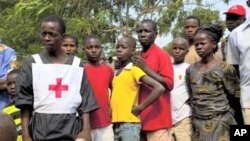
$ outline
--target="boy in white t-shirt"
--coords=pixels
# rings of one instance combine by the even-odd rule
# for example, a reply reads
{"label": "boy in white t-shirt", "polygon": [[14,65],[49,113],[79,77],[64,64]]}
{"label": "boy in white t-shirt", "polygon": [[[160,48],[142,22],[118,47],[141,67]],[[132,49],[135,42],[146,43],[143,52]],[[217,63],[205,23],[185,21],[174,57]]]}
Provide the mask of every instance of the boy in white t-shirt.
{"label": "boy in white t-shirt", "polygon": [[171,132],[174,140],[177,141],[191,141],[192,129],[192,124],[190,116],[192,114],[190,105],[187,102],[189,98],[188,92],[185,81],[186,77],[186,70],[189,66],[189,64],[185,63],[184,60],[185,57],[188,52],[188,46],[189,48],[188,41],[185,39],[180,37],[173,39],[172,48],[172,55],[174,60],[173,64],[174,74],[174,87],[172,91],[171,92],[171,105],[172,119],[173,127],[171,128]]}

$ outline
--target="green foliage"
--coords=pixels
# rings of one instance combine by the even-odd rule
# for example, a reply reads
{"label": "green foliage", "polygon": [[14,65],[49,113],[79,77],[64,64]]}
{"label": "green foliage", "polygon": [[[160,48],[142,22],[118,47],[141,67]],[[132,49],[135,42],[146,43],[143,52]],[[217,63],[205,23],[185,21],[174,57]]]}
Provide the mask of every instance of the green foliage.
{"label": "green foliage", "polygon": [[172,42],[170,42],[164,47],[162,48],[169,53],[171,56],[172,52]]}
{"label": "green foliage", "polygon": [[[39,37],[39,28],[41,20],[48,15],[59,15],[65,19],[67,27],[67,34],[75,35],[79,40],[79,50],[83,47],[82,42],[85,36],[91,34],[97,34],[101,39],[105,51],[108,55],[107,56],[114,54],[114,48],[115,42],[120,35],[134,35],[137,26],[139,21],[146,18],[156,20],[159,26],[159,33],[166,35],[170,34],[174,37],[182,35],[182,27],[183,21],[187,15],[190,15],[189,11],[185,11],[185,5],[188,0],[140,0],[96,0],[92,1],[88,0],[28,0],[0,0],[0,38],[8,45],[14,48],[18,54],[18,60],[22,60],[26,56],[40,51],[41,47]],[[196,14],[202,19],[202,23],[216,22],[219,21],[219,15],[218,11],[212,11],[208,8],[201,7],[202,0],[194,0],[197,7],[191,14]],[[83,58],[85,54],[79,51],[78,55]],[[224,0],[224,2],[228,2],[228,0]]]}

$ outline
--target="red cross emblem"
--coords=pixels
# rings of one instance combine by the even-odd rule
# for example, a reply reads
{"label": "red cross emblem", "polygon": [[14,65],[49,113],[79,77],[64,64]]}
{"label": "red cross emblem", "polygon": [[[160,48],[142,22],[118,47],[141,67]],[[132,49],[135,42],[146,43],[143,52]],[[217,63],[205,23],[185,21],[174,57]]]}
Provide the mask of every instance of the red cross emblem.
{"label": "red cross emblem", "polygon": [[49,88],[47,88],[51,91],[55,91],[55,97],[57,98],[61,98],[61,92],[63,91],[67,91],[68,89],[68,85],[64,85],[60,84],[62,83],[62,78],[57,78],[56,81],[56,85],[49,85]]}

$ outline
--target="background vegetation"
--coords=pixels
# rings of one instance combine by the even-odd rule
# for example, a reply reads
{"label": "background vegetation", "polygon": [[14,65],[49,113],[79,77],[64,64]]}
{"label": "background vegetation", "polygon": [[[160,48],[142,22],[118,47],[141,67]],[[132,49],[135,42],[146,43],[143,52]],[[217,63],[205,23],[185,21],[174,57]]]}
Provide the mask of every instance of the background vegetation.
{"label": "background vegetation", "polygon": [[[215,11],[211,10],[213,5],[204,5],[202,0],[0,0],[0,39],[6,44],[14,48],[18,55],[18,60],[21,61],[26,56],[40,51],[41,49],[39,38],[39,28],[41,20],[48,15],[59,15],[65,19],[67,26],[67,33],[77,36],[80,42],[80,48],[82,48],[82,41],[85,36],[89,34],[96,34],[100,36],[103,44],[106,55],[112,55],[115,42],[119,36],[125,34],[130,35],[134,35],[136,28],[140,20],[147,18],[152,19],[158,23],[159,27],[159,33],[162,37],[170,34],[174,37],[179,36],[183,36],[182,28],[185,17],[192,14],[198,16],[201,20],[203,25],[215,22],[222,22],[219,18],[219,11]],[[184,9],[188,5],[195,5],[196,9],[188,10]],[[80,51],[77,56],[84,57]],[[167,49],[171,45],[169,44],[163,48]],[[224,0],[225,4],[230,0]]]}

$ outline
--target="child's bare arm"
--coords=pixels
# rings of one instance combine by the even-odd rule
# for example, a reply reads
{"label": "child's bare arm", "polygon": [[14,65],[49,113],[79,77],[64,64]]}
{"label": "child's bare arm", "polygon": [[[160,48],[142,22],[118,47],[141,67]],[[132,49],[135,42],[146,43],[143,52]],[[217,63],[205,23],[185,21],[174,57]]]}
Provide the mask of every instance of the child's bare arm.
{"label": "child's bare arm", "polygon": [[21,117],[22,133],[23,141],[32,141],[32,140],[29,133],[29,126],[31,114],[31,110],[27,109],[21,109]]}
{"label": "child's bare arm", "polygon": [[81,116],[82,124],[83,124],[82,127],[82,131],[79,133],[76,141],[91,141],[90,128],[90,124],[89,113],[85,113]]}
{"label": "child's bare arm", "polygon": [[152,78],[146,75],[144,76],[142,76],[141,79],[142,82],[152,87],[153,89],[149,96],[140,104],[138,106],[134,106],[132,110],[132,112],[134,115],[138,115],[147,107],[151,104],[158,98],[159,98],[160,94],[165,91],[165,88],[158,82]]}

